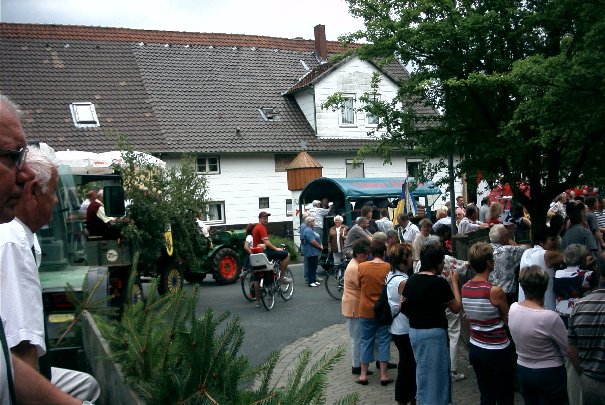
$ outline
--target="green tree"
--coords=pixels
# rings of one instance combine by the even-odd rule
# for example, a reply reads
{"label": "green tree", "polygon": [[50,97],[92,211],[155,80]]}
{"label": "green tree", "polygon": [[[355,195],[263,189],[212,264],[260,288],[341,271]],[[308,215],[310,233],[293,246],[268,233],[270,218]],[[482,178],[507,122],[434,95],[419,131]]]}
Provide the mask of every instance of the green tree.
{"label": "green tree", "polygon": [[[473,1],[418,0],[414,1],[382,0],[347,0],[351,14],[365,20],[365,29],[340,38],[347,43],[364,39],[369,43],[358,51],[361,58],[388,61],[395,57],[412,67],[409,79],[401,82],[398,97],[391,102],[372,103],[369,96],[367,109],[380,117],[379,129],[387,129],[378,144],[364,149],[361,154],[378,153],[388,162],[391,154],[412,149],[429,158],[445,157],[451,151],[464,157],[455,167],[456,174],[467,173],[473,177],[480,170],[487,179],[499,179],[512,185],[516,199],[528,209],[535,225],[544,223],[549,202],[560,192],[578,184],[602,182],[605,164],[599,155],[605,145],[605,16],[605,1],[540,0],[528,1],[501,0]],[[514,185],[523,182],[531,186],[531,200],[521,193]]]}
{"label": "green tree", "polygon": [[195,219],[195,214],[204,210],[207,199],[206,177],[198,174],[195,159],[191,156],[184,156],[179,165],[162,168],[148,162],[126,145],[122,145],[124,165],[115,168],[122,173],[126,197],[130,203],[127,208],[127,216],[130,220],[121,232],[133,247],[133,252],[140,252],[140,270],[148,270],[153,272],[158,260],[165,250],[166,242],[164,236],[167,229],[171,229],[174,257],[180,258],[191,268],[201,267],[200,258],[204,256],[200,251],[205,244],[199,232]]}
{"label": "green tree", "polygon": [[[310,350],[306,349],[299,356],[296,366],[289,375],[285,386],[277,387],[270,384],[274,369],[279,359],[279,353],[273,352],[264,363],[256,367],[250,365],[247,358],[239,354],[245,334],[237,316],[230,319],[230,313],[216,314],[211,308],[200,316],[196,316],[198,289],[159,296],[153,287],[146,302],[126,303],[121,321],[106,321],[96,316],[96,322],[112,348],[112,360],[120,363],[127,382],[149,404],[257,404],[261,405],[284,404],[325,404],[325,390],[329,373],[344,355],[343,347],[332,350],[313,362]],[[336,403],[344,405],[359,403],[359,394],[350,393]],[[257,388],[243,388],[255,380],[259,383]],[[134,281],[131,277],[130,289]]]}

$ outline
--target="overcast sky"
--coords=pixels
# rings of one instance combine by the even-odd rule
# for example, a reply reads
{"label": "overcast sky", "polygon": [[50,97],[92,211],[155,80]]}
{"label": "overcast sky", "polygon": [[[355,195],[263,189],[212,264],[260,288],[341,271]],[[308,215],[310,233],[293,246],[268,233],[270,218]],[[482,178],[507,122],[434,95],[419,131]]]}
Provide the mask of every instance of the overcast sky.
{"label": "overcast sky", "polygon": [[318,24],[325,24],[327,40],[336,40],[340,35],[363,28],[363,23],[349,15],[347,3],[343,0],[0,0],[0,21],[5,22],[68,24],[147,29],[259,35],[291,38],[300,37],[307,39],[313,39],[313,27]]}

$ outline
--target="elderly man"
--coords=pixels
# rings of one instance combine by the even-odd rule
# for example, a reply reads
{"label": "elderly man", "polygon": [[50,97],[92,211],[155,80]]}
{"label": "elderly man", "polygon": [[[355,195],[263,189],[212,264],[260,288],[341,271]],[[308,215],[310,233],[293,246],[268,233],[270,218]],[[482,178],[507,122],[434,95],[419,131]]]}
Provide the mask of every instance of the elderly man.
{"label": "elderly man", "polygon": [[3,270],[0,276],[0,314],[6,323],[6,339],[12,353],[32,367],[47,375],[51,382],[63,391],[83,400],[95,401],[101,392],[96,380],[87,374],[60,368],[44,369],[39,366],[38,358],[46,352],[42,295],[38,272],[38,265],[41,259],[40,247],[35,234],[41,227],[50,223],[52,212],[57,200],[55,192],[58,179],[57,167],[37,149],[30,149],[27,159],[27,163],[36,176],[27,182],[16,209],[16,218],[9,223],[0,225],[0,266]]}
{"label": "elderly man", "polygon": [[460,222],[458,226],[458,230],[459,234],[466,234],[481,229],[488,228],[489,226],[488,224],[478,221],[478,210],[476,206],[469,204],[466,209],[465,216]]}
{"label": "elderly man", "polygon": [[420,231],[418,227],[409,220],[409,214],[401,212],[397,217],[398,225],[394,228],[398,235],[400,243],[413,243],[416,236]]}
{"label": "elderly man", "polygon": [[592,293],[579,300],[573,310],[569,322],[568,334],[569,348],[569,359],[580,376],[583,405],[605,404],[605,357],[605,257],[600,253],[596,261],[600,276],[598,288]]}
{"label": "elderly man", "polygon": [[322,207],[322,202],[318,200],[314,200],[312,203],[312,207],[308,210],[309,214],[315,219],[315,224],[313,229],[319,236],[323,244],[323,231],[324,217],[329,214],[329,209]]}
{"label": "elderly man", "polygon": [[367,217],[361,216],[357,218],[356,223],[355,223],[348,232],[343,250],[343,254],[347,257],[351,257],[352,251],[352,247],[354,242],[359,239],[367,239],[368,241],[372,241],[372,234],[368,231],[369,221]]}
{"label": "elderly man", "polygon": [[525,245],[517,245],[510,237],[509,232],[503,224],[497,224],[492,227],[489,234],[491,245],[493,249],[494,263],[494,269],[489,276],[489,282],[494,285],[500,287],[505,293],[509,306],[513,303],[517,301],[517,277],[522,256],[529,246]]}
{"label": "elderly man", "polygon": [[[0,223],[10,222],[15,217],[15,208],[21,196],[25,183],[32,179],[34,175],[25,161],[27,151],[24,133],[19,118],[19,111],[15,104],[5,96],[0,94]],[[9,355],[5,337],[2,318],[0,322],[0,341],[2,348],[0,352],[0,404],[15,404],[19,402],[25,404],[40,404],[81,405],[82,401],[69,396],[53,385],[34,369],[25,362],[14,355]],[[0,266],[0,273],[10,270]]]}

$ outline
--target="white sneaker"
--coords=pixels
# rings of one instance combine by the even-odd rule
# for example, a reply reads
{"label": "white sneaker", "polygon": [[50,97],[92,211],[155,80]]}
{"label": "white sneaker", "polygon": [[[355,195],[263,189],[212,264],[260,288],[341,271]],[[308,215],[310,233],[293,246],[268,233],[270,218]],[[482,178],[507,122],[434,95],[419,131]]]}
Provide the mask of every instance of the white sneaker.
{"label": "white sneaker", "polygon": [[452,382],[456,382],[465,379],[465,375],[461,373],[457,372],[452,372],[451,374]]}
{"label": "white sneaker", "polygon": [[320,284],[316,282],[314,283],[309,284],[309,287],[319,287],[320,285]]}

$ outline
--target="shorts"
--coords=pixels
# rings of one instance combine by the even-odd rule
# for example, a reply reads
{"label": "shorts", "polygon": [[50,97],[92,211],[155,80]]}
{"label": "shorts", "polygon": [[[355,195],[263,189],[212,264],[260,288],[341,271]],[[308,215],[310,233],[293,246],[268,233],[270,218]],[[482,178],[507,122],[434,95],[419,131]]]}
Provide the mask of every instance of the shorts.
{"label": "shorts", "polygon": [[278,250],[268,249],[264,252],[269,260],[278,260],[282,261],[288,257],[288,252],[285,250]]}

